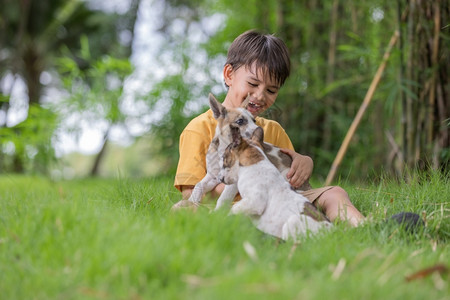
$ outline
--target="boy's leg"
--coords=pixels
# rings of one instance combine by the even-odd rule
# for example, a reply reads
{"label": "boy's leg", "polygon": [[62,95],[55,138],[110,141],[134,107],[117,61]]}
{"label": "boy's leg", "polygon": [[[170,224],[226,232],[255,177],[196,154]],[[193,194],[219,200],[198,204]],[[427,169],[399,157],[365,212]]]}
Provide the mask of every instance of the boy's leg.
{"label": "boy's leg", "polygon": [[354,206],[351,202],[347,193],[345,190],[337,186],[336,186],[329,189],[324,192],[315,200],[314,204],[323,210],[328,218],[332,221],[337,219],[345,221],[348,221],[350,225],[355,226],[359,225],[364,219],[364,217]]}

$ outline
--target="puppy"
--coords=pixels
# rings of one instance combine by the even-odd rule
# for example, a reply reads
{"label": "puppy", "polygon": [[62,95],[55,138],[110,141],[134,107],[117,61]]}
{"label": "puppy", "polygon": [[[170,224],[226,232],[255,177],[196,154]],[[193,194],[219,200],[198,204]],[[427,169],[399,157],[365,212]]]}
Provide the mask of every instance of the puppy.
{"label": "puppy", "polygon": [[[213,189],[220,181],[218,176],[221,168],[223,154],[225,149],[231,142],[230,125],[239,131],[240,135],[250,138],[257,126],[253,117],[246,109],[249,101],[249,97],[242,103],[240,108],[232,109],[227,109],[210,93],[209,98],[210,107],[213,113],[214,118],[217,120],[217,124],[214,137],[209,147],[206,157],[207,174],[200,182],[196,184],[190,197],[188,200],[194,204],[198,205],[205,194]],[[238,192],[236,184],[227,185],[218,200],[216,208],[218,208],[228,201],[232,201]]]}
{"label": "puppy", "polygon": [[242,213],[249,216],[258,229],[266,233],[285,240],[292,238],[295,242],[300,235],[304,235],[309,232],[314,233],[332,226],[328,219],[309,202],[305,197],[291,189],[289,184],[277,168],[272,164],[263,150],[263,130],[259,126],[255,131],[250,139],[243,138],[235,125],[229,125],[232,137],[232,143],[226,148],[223,159],[223,166],[220,172],[220,178],[226,185],[237,184],[242,199],[231,207],[231,214]]}

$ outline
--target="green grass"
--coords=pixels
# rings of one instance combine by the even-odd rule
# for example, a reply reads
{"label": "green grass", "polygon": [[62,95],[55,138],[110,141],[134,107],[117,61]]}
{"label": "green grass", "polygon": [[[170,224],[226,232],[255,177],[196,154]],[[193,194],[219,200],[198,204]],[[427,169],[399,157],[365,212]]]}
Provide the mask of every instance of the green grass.
{"label": "green grass", "polygon": [[[40,177],[0,176],[0,299],[263,299],[449,299],[450,295],[448,272],[430,274],[424,278],[407,282],[406,277],[422,269],[439,264],[449,267],[449,221],[450,183],[448,178],[438,174],[418,176],[409,184],[383,179],[374,186],[359,187],[343,184],[356,206],[374,220],[358,228],[350,228],[338,223],[332,231],[305,239],[296,247],[290,242],[282,243],[257,231],[247,218],[240,216],[227,216],[225,212],[211,214],[204,208],[194,214],[186,212],[170,213],[170,207],[181,197],[168,178],[141,180],[120,179],[114,180],[83,180],[54,182]],[[426,217],[426,228],[414,234],[408,234],[399,228],[383,225],[384,218],[402,211],[414,211]]]}

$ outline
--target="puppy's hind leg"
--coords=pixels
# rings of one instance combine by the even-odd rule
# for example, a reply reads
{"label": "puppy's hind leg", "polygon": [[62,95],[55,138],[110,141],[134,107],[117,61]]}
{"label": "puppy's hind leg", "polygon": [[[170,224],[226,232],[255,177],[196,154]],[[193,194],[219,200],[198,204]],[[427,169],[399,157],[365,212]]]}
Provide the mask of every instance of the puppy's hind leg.
{"label": "puppy's hind leg", "polygon": [[265,209],[266,205],[264,202],[260,201],[252,201],[252,199],[248,198],[242,198],[242,199],[233,205],[231,209],[231,214],[239,214],[241,213],[248,216],[261,216],[263,213]]}
{"label": "puppy's hind leg", "polygon": [[235,196],[237,195],[238,191],[237,184],[233,184],[229,185],[225,185],[224,191],[221,194],[217,202],[215,209],[215,211],[219,210],[222,207],[231,203]]}
{"label": "puppy's hind leg", "polygon": [[211,176],[208,172],[206,175],[201,181],[196,184],[193,190],[191,195],[188,200],[196,204],[199,204],[205,194],[210,191],[214,189],[215,186],[221,182],[214,176]]}
{"label": "puppy's hind leg", "polygon": [[289,217],[287,221],[283,224],[282,231],[282,236],[281,236],[283,240],[287,240],[292,238],[293,241],[297,243],[299,241],[299,237],[307,234],[307,227],[305,223],[305,219],[304,216],[299,216],[295,214]]}

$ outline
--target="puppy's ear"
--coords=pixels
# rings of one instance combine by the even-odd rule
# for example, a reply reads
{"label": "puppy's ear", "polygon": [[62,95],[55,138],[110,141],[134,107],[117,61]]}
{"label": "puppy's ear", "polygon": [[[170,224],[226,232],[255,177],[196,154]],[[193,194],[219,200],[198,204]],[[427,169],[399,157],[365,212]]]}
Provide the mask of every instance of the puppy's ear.
{"label": "puppy's ear", "polygon": [[264,137],[264,133],[262,128],[261,127],[257,127],[254,131],[251,138],[253,141],[258,143],[262,145],[263,143]]}
{"label": "puppy's ear", "polygon": [[249,105],[250,98],[250,94],[249,92],[245,100],[241,103],[240,107],[246,109],[247,109],[248,103]]}
{"label": "puppy's ear", "polygon": [[227,114],[227,111],[225,107],[210,93],[209,95],[209,99],[210,107],[213,112],[214,117],[215,119],[219,119],[220,117],[225,118]]}
{"label": "puppy's ear", "polygon": [[242,136],[241,136],[239,127],[233,124],[230,124],[230,132],[232,140],[232,143],[233,147],[236,147],[240,145],[242,141]]}

